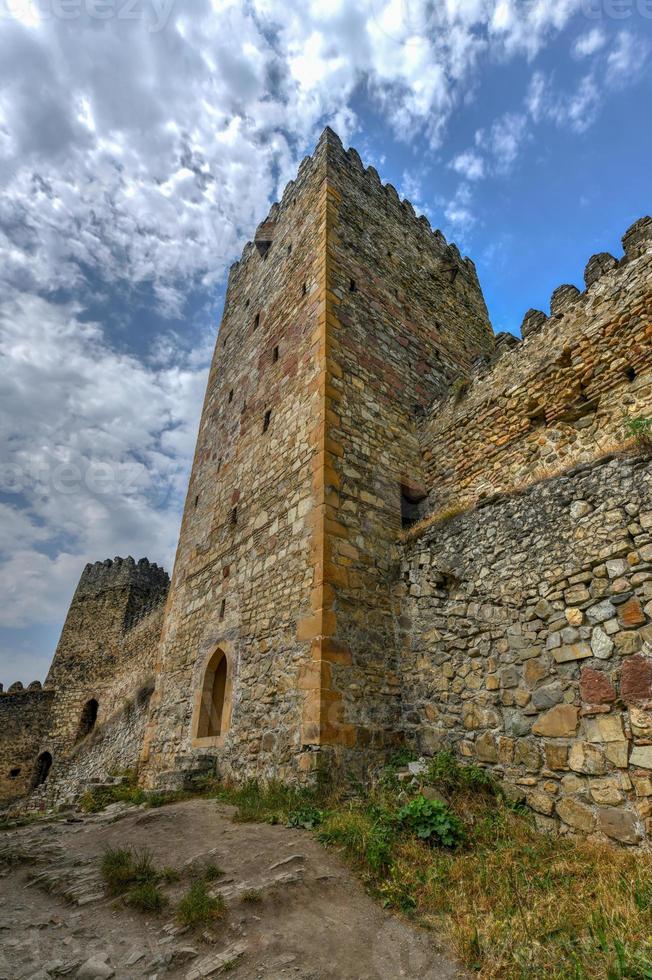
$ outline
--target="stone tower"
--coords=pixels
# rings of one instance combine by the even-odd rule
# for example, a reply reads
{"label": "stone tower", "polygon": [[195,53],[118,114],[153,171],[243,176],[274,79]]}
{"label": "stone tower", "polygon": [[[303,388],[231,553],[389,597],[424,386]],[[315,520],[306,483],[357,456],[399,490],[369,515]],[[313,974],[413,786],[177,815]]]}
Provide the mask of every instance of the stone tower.
{"label": "stone tower", "polygon": [[398,729],[399,697],[390,579],[392,551],[406,514],[412,517],[425,493],[416,427],[426,407],[480,357],[492,352],[493,336],[474,265],[405,202],[327,128],[312,157],[308,158],[230,272],[225,308],[209,378],[163,632],[150,725],[144,752],[150,784],[196,753],[216,754],[223,775],[308,776],[324,761],[357,766],[393,744]]}
{"label": "stone tower", "polygon": [[132,653],[123,643],[124,632],[140,614],[164,601],[169,585],[169,577],[163,569],[145,559],[135,562],[133,558],[116,559],[86,565],[75,591],[45,685],[55,691],[47,746],[43,746],[55,761],[69,753],[83,731],[109,715],[116,705],[105,700],[103,694],[127,662]]}

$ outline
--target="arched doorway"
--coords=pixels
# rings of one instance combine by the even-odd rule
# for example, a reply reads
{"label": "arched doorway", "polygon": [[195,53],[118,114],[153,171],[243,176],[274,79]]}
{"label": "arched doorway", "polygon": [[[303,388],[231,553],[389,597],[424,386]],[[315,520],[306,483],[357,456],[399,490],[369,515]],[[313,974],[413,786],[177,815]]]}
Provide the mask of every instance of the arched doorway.
{"label": "arched doorway", "polygon": [[82,710],[79,723],[76,738],[77,743],[91,732],[95,726],[97,718],[99,705],[98,701],[93,698],[86,702]]}
{"label": "arched doorway", "polygon": [[46,751],[39,755],[36,761],[33,780],[32,787],[35,788],[45,783],[48,777],[53,762],[52,755]]}
{"label": "arched doorway", "polygon": [[201,693],[201,700],[196,734],[197,738],[213,738],[221,736],[228,726],[228,709],[227,702],[228,680],[228,660],[223,650],[217,649],[211,657],[205,670]]}

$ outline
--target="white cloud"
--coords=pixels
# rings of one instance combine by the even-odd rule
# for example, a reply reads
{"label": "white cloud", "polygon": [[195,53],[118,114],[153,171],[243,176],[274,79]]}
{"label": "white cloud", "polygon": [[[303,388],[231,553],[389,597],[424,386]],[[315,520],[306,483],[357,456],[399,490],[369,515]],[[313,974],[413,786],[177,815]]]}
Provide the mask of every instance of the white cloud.
{"label": "white cloud", "polygon": [[603,96],[600,85],[595,74],[591,72],[582,77],[573,91],[559,91],[554,89],[552,78],[540,71],[533,74],[526,100],[526,105],[534,122],[550,121],[561,127],[565,127],[577,133],[583,133],[594,123],[598,115]]}
{"label": "white cloud", "polygon": [[469,180],[479,180],[485,175],[485,167],[483,158],[477,153],[471,150],[469,150],[459,154],[452,160],[450,165],[452,169]]}
{"label": "white cloud", "polygon": [[650,51],[650,43],[628,31],[620,31],[615,40],[614,44],[608,54],[606,62],[606,82],[612,87],[622,87],[635,81],[639,78],[646,65]]}
{"label": "white cloud", "polygon": [[153,366],[110,348],[98,324],[79,321],[80,310],[74,304],[56,305],[38,297],[15,293],[0,312],[0,383],[1,433],[5,451],[0,477],[5,502],[0,509],[0,589],[5,599],[0,608],[0,625],[12,627],[59,618],[66,606],[84,562],[120,553],[147,554],[170,567],[176,541],[178,512],[185,490],[185,477],[192,451],[206,373],[204,366],[193,365],[171,339],[164,362]]}
{"label": "white cloud", "polygon": [[591,56],[603,48],[607,41],[607,37],[604,29],[600,26],[596,26],[589,31],[582,34],[575,41],[572,48],[573,54],[576,58],[583,58]]}

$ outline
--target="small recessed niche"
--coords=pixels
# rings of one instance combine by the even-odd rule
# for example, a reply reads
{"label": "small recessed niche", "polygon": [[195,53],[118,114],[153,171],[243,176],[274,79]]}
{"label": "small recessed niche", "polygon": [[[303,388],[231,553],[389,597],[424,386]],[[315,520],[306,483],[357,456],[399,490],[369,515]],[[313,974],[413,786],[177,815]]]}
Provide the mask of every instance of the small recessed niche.
{"label": "small recessed niche", "polygon": [[250,304],[250,300],[248,299],[246,299],[245,304],[245,309],[247,309],[248,308]]}
{"label": "small recessed niche", "polygon": [[279,347],[278,345],[273,348],[272,357],[272,359],[274,363],[278,362],[279,358]]}
{"label": "small recessed niche", "polygon": [[221,469],[222,465],[222,459],[220,458],[217,463],[217,472],[219,473]]}
{"label": "small recessed niche", "polygon": [[11,779],[15,779],[19,776],[21,772],[21,768],[19,767],[14,767],[10,769],[9,774],[9,778]]}
{"label": "small recessed niche", "polygon": [[224,566],[223,571],[223,578],[228,578],[230,574],[230,566],[226,565],[228,566]]}
{"label": "small recessed niche", "polygon": [[423,488],[401,483],[400,490],[401,524],[403,529],[407,529],[424,517],[426,512],[427,504],[427,492]]}
{"label": "small recessed niche", "polygon": [[233,401],[234,393],[233,389],[231,389],[228,396],[228,402],[230,403]]}
{"label": "small recessed niche", "polygon": [[258,328],[260,324],[260,313],[256,313],[254,320],[253,328],[254,330],[258,329]]}
{"label": "small recessed niche", "polygon": [[357,292],[357,285],[355,280],[354,279],[350,279],[349,287],[349,291],[352,292]]}
{"label": "small recessed niche", "polygon": [[238,510],[237,506],[232,508],[230,518],[230,522],[232,526],[237,525],[238,521]]}
{"label": "small recessed niche", "polygon": [[226,604],[226,600],[222,599],[220,607],[220,611],[219,616],[220,620],[223,620],[225,616]]}
{"label": "small recessed niche", "polygon": [[307,293],[307,284],[305,281],[302,285],[302,294],[304,297]]}
{"label": "small recessed niche", "polygon": [[271,408],[265,412],[263,426],[263,433],[267,432],[270,426],[272,413]]}
{"label": "small recessed niche", "polygon": [[628,381],[633,382],[637,375],[635,369],[631,367],[625,369],[624,374]]}
{"label": "small recessed niche", "polygon": [[292,245],[290,242],[287,247],[287,255],[290,256],[292,252]]}

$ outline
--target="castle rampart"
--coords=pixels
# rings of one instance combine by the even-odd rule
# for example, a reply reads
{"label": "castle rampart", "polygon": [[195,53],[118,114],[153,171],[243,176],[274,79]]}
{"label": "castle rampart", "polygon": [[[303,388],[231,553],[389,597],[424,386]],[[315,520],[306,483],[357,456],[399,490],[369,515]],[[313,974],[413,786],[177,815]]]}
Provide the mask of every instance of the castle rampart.
{"label": "castle rampart", "polygon": [[466,507],[487,494],[513,489],[618,447],[632,437],[627,421],[649,415],[652,402],[652,218],[638,220],[622,239],[626,254],[618,261],[595,255],[587,265],[585,293],[566,285],[554,291],[549,318],[539,311],[528,311],[523,328],[524,342],[508,348],[489,371],[481,366],[476,374],[461,375],[451,392],[433,405],[420,433],[432,510]]}

